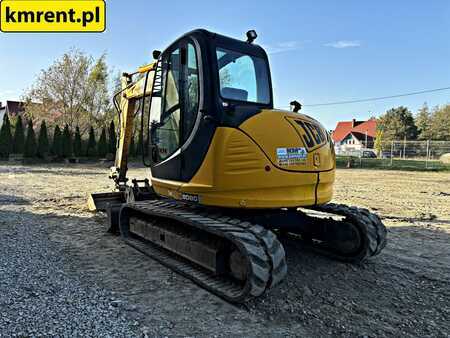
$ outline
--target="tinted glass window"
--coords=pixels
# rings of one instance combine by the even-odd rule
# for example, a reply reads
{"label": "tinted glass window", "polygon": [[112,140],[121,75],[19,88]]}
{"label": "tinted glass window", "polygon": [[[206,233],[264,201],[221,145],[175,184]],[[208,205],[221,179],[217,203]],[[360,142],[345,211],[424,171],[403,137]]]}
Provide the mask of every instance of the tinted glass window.
{"label": "tinted glass window", "polygon": [[270,103],[270,90],[268,72],[268,66],[265,60],[261,58],[221,48],[217,48],[216,52],[219,71],[220,91],[221,96],[225,99],[230,99],[234,100],[266,104]]}
{"label": "tinted glass window", "polygon": [[163,59],[162,70],[162,84],[161,88],[154,88],[153,99],[150,116],[152,125],[156,127],[152,131],[153,142],[157,145],[157,155],[156,162],[163,161],[175,152],[179,148],[180,110],[180,93],[179,89],[180,77],[180,50],[177,49],[167,57]]}
{"label": "tinted glass window", "polygon": [[197,57],[196,52],[194,47],[191,43],[187,43],[187,60],[186,75],[185,88],[186,98],[185,109],[183,119],[184,117],[184,141],[188,138],[196,121],[198,109],[199,101],[199,89],[198,72]]}

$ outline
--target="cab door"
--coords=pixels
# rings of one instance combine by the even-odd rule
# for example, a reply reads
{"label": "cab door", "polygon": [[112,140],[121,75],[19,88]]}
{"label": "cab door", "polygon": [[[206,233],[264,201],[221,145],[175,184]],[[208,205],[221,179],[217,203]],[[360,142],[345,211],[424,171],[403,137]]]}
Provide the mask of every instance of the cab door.
{"label": "cab door", "polygon": [[198,85],[198,73],[195,49],[192,43],[188,41],[181,41],[172,47],[162,55],[159,69],[157,69],[155,83],[153,89],[150,113],[150,131],[152,148],[151,152],[152,162],[152,177],[179,181],[182,180],[182,172],[185,161],[181,150],[183,145],[187,142],[195,124],[198,110],[198,100],[199,96]]}

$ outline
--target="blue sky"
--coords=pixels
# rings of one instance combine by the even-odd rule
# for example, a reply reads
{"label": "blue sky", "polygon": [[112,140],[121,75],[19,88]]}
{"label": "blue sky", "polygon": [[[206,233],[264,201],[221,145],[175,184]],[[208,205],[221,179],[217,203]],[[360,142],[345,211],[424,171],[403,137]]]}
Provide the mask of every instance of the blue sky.
{"label": "blue sky", "polygon": [[[257,42],[267,48],[271,64],[276,107],[286,107],[293,98],[305,104],[311,104],[389,95],[450,86],[450,0],[412,1],[401,0],[353,1],[348,0],[336,1],[234,1],[157,1],[131,0],[126,1],[107,1],[107,32],[100,34],[0,34],[0,100],[18,98],[33,82],[40,70],[49,66],[55,58],[74,46],[96,57],[107,51],[108,63],[118,71],[132,70],[137,66],[150,61],[152,49],[162,49],[181,34],[196,28],[203,28],[243,39],[248,29],[256,29],[259,35]],[[333,128],[336,121],[377,116],[393,106],[405,105],[415,112],[425,101],[431,106],[450,103],[450,90],[382,101],[320,107],[304,107],[304,112],[319,119],[328,128]]]}

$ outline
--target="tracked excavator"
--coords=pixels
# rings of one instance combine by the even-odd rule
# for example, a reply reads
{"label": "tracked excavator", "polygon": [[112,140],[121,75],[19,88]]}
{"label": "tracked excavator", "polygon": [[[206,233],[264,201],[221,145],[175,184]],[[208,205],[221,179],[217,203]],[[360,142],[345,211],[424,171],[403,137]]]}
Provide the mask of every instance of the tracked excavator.
{"label": "tracked excavator", "polygon": [[[256,31],[248,31],[246,40],[238,40],[204,30],[195,30],[182,36],[162,52],[153,51],[154,62],[131,74],[123,73],[122,88],[113,98],[119,115],[119,134],[115,163],[110,176],[115,183],[115,192],[90,194],[88,204],[90,209],[107,212],[110,232],[120,234],[125,242],[206,289],[231,302],[242,302],[260,296],[283,280],[287,273],[285,252],[279,236],[288,236],[317,252],[340,261],[358,263],[380,253],[386,244],[386,229],[378,216],[365,209],[331,203],[336,166],[333,141],[325,128],[313,118],[298,112],[301,107],[297,102],[293,111],[274,110],[272,85],[268,57],[263,48],[254,43]],[[138,131],[144,164],[149,167],[150,179],[128,180],[127,175],[129,151],[134,127]]]}

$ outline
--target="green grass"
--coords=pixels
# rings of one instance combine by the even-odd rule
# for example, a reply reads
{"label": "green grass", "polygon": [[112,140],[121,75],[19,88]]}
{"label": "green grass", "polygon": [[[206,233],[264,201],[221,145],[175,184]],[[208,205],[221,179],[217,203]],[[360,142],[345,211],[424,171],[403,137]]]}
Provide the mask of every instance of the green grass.
{"label": "green grass", "polygon": [[[399,170],[422,171],[450,171],[450,164],[443,164],[442,162],[433,160],[428,161],[428,164],[423,160],[393,159],[391,165],[391,159],[365,158],[361,159],[361,160],[357,157],[351,157],[353,160],[352,168],[378,169],[389,170]],[[350,156],[337,156],[336,160],[336,164],[337,168],[347,168],[348,158],[349,160]]]}

